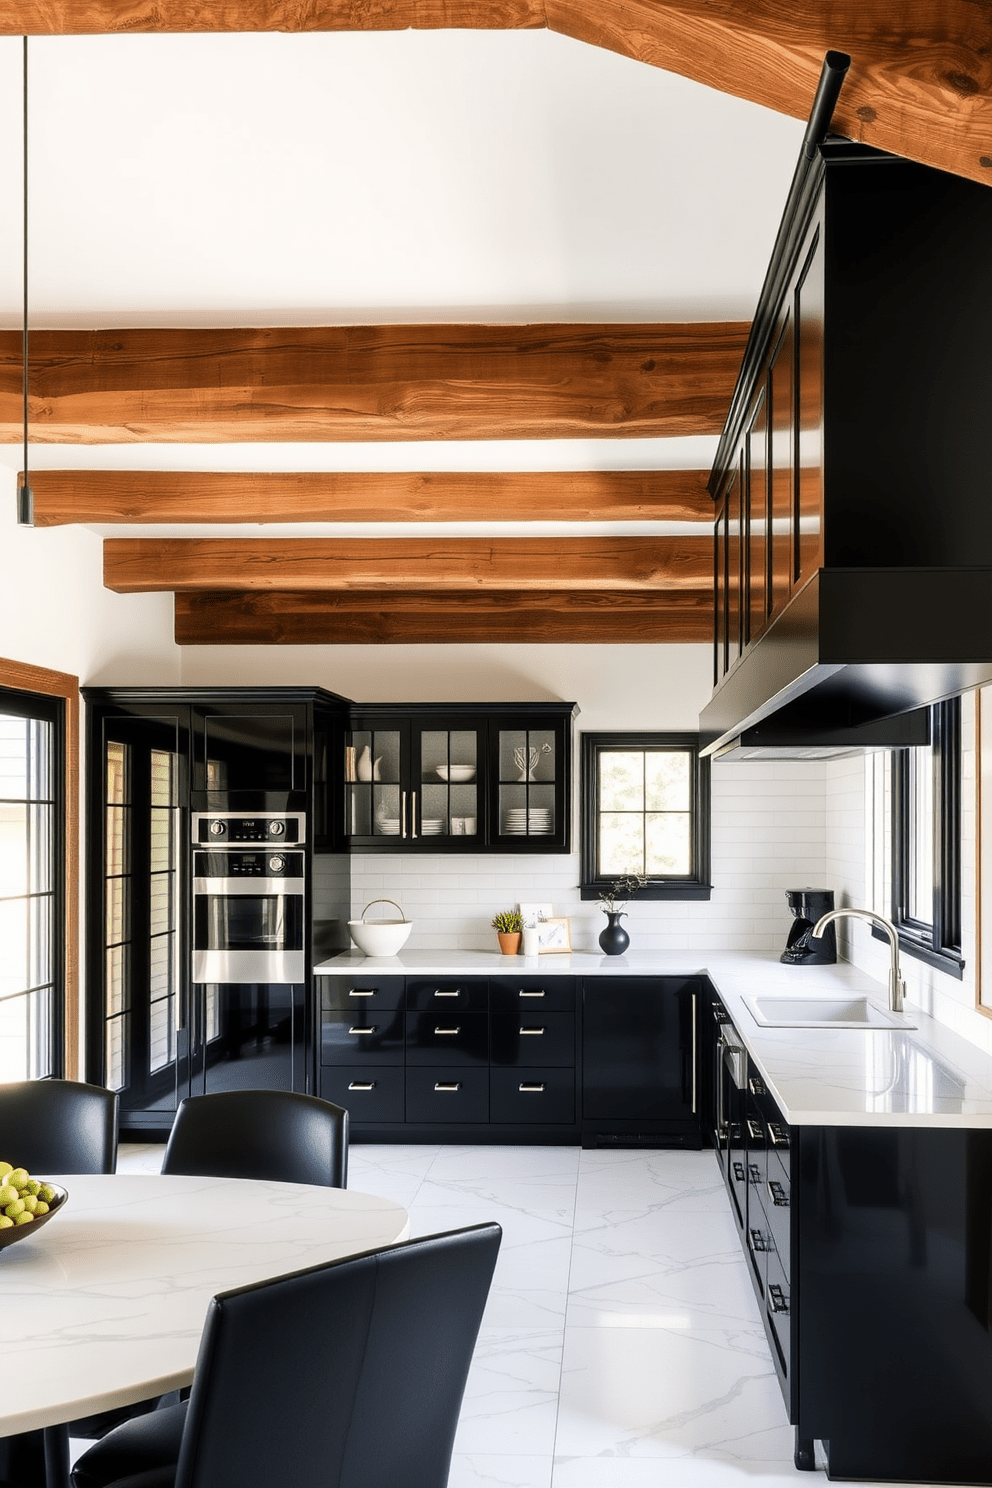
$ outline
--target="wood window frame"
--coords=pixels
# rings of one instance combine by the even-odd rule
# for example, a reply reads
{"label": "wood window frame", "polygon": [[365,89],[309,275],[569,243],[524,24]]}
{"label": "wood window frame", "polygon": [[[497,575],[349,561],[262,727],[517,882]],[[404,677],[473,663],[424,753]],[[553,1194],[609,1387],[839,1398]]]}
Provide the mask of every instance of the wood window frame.
{"label": "wood window frame", "polygon": [[697,732],[611,731],[581,734],[580,799],[581,827],[581,869],[580,896],[582,900],[596,900],[621,874],[599,875],[596,858],[599,755],[604,751],[620,749],[666,749],[691,753],[693,760],[693,775],[691,805],[694,874],[689,878],[651,879],[636,894],[637,900],[709,900],[712,892],[710,873],[711,851],[710,760],[700,757],[700,736]]}
{"label": "wood window frame", "polygon": [[0,657],[0,688],[60,699],[64,704],[64,724],[62,749],[64,818],[61,828],[63,836],[63,881],[64,925],[63,968],[64,996],[61,1014],[62,1048],[55,1051],[65,1078],[78,1079],[79,1062],[79,680],[76,676]]}

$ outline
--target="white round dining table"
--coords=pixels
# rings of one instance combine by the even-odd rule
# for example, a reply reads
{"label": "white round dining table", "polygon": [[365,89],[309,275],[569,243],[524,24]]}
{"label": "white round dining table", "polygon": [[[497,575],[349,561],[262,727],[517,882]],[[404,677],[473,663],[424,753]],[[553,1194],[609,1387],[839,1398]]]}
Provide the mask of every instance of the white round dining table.
{"label": "white round dining table", "polygon": [[191,1383],[208,1301],[215,1293],[406,1239],[410,1227],[405,1209],[390,1200],[348,1190],[278,1182],[154,1175],[47,1176],[68,1190],[68,1203],[42,1228],[0,1252],[0,1437],[54,1425],[162,1394]]}

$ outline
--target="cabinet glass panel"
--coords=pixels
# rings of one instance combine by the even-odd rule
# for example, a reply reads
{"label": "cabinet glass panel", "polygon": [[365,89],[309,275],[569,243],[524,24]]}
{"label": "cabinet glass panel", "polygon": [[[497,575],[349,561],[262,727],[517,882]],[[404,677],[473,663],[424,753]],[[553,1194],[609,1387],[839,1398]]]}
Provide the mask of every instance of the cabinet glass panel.
{"label": "cabinet glass panel", "polygon": [[420,732],[420,808],[418,829],[423,836],[477,836],[479,823],[478,786],[479,736],[475,729],[425,729]]}
{"label": "cabinet glass panel", "polygon": [[746,642],[756,638],[762,633],[766,622],[768,603],[767,571],[768,561],[767,404],[762,390],[753,415],[747,438],[748,477],[747,550],[746,566],[748,575],[747,593]]}
{"label": "cabinet glass panel", "polygon": [[554,835],[555,829],[556,738],[553,729],[505,729],[499,731],[499,814],[498,831],[501,836],[541,837]]}
{"label": "cabinet glass panel", "polygon": [[399,729],[354,730],[347,738],[345,754],[345,830],[348,837],[401,836],[401,733]]}
{"label": "cabinet glass panel", "polygon": [[294,778],[295,738],[293,716],[223,714],[205,716],[203,726],[206,790],[223,792],[260,790],[275,791],[292,790],[297,784]]}
{"label": "cabinet glass panel", "polygon": [[794,562],[793,540],[794,426],[794,365],[795,343],[791,314],[785,322],[771,369],[771,515],[772,537],[772,613],[778,613],[788,601],[791,592]]}
{"label": "cabinet glass panel", "polygon": [[715,561],[714,582],[715,604],[714,657],[714,687],[721,681],[727,670],[727,620],[726,611],[727,589],[726,558],[726,522],[727,508],[725,498],[719,509],[714,532],[714,549]]}
{"label": "cabinet glass panel", "polygon": [[803,268],[796,292],[796,307],[798,386],[798,464],[796,490],[795,536],[796,549],[795,568],[797,581],[805,582],[821,564],[822,557],[824,361],[823,354],[824,295],[821,237],[818,232]]}
{"label": "cabinet glass panel", "polygon": [[733,666],[741,652],[741,621],[742,617],[741,592],[742,491],[739,476],[735,476],[727,495],[727,621],[729,666]]}

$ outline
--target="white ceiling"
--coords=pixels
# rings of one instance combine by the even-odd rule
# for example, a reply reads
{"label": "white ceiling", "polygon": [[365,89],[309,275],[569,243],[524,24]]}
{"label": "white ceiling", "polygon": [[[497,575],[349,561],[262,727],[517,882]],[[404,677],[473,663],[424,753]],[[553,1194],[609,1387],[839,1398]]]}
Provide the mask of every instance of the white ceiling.
{"label": "white ceiling", "polygon": [[[545,32],[408,32],[354,34],[33,38],[30,47],[30,315],[34,327],[313,325],[369,322],[750,319],[802,137],[802,123],[602,50]],[[716,441],[600,440],[481,444],[33,447],[34,465],[246,469],[609,468],[708,464]],[[0,200],[0,325],[17,328],[21,322],[20,155],[21,41],[0,38]],[[0,461],[19,469],[20,449],[5,446]]]}

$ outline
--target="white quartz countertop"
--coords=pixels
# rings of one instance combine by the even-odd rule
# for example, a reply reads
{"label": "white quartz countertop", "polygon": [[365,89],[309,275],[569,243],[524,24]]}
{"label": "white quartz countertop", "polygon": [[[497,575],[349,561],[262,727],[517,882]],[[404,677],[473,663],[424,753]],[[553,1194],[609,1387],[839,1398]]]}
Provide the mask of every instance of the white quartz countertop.
{"label": "white quartz countertop", "polygon": [[858,993],[884,1008],[887,1000],[884,986],[845,963],[824,967],[790,967],[763,953],[630,951],[618,958],[578,952],[524,958],[479,951],[406,951],[393,958],[373,958],[346,952],[313,968],[320,975],[388,974],[404,976],[656,976],[707,975],[720,996],[753,1062],[787,1120],[793,1125],[851,1125],[992,1127],[992,1059],[908,1001],[904,1013],[916,1028],[892,1030],[773,1028],[757,1024],[742,999],[759,994],[790,996]]}

